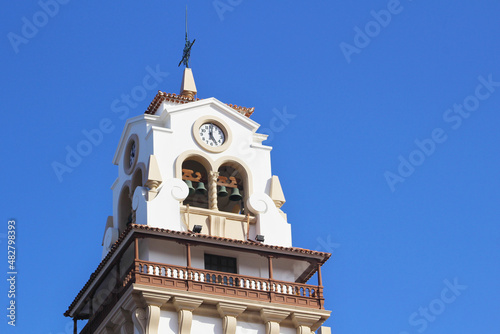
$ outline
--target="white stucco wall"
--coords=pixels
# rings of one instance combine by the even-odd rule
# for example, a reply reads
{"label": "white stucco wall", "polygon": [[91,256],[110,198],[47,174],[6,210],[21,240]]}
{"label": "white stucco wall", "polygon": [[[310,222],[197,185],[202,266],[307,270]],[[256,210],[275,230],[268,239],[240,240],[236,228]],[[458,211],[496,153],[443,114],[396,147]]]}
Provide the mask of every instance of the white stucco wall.
{"label": "white stucco wall", "polygon": [[273,258],[273,278],[277,280],[293,282],[306,270],[309,265],[309,263],[305,261],[301,261],[284,258]]}
{"label": "white stucco wall", "polygon": [[[248,276],[265,278],[269,278],[268,262],[267,258],[256,253],[250,253],[243,251],[230,251],[216,247],[212,247],[191,245],[191,264],[193,268],[205,269],[204,254],[208,254],[232,257],[237,258],[237,264],[238,274]],[[148,261],[179,266],[187,266],[185,245],[170,241],[155,239],[140,240],[140,258]],[[273,278],[277,280],[293,282],[306,270],[309,264],[307,261],[301,261],[284,258],[273,258]],[[127,252],[132,256],[132,245]],[[316,284],[316,282],[311,282],[311,284]]]}
{"label": "white stucco wall", "polygon": [[[177,312],[161,310],[160,313],[160,319],[159,324],[158,333],[167,334],[177,334],[178,332],[178,316]],[[196,332],[191,332],[194,333]]]}
{"label": "white stucco wall", "polygon": [[156,239],[148,239],[141,241],[147,244],[147,250],[144,255],[139,258],[149,261],[180,266],[187,266],[186,253],[186,248],[185,246],[175,242]]}
{"label": "white stucco wall", "polygon": [[248,322],[238,321],[237,324],[236,334],[265,334],[265,326],[264,324],[256,323],[252,323]]}
{"label": "white stucco wall", "polygon": [[280,334],[295,334],[297,333],[297,329],[289,327],[286,327],[280,326]]}
{"label": "white stucco wall", "polygon": [[[118,177],[112,185],[113,197],[113,228],[118,229],[120,220],[119,213],[119,202],[122,189],[131,183],[133,173],[127,174],[124,167],[124,159],[127,143],[132,135],[137,136],[138,142],[136,168],[143,168],[143,182],[146,181],[149,156],[155,155],[163,181],[162,187],[175,178],[180,179],[179,164],[188,154],[196,154],[207,160],[214,170],[227,161],[239,163],[248,175],[247,198],[257,195],[256,210],[252,210],[253,206],[247,206],[257,217],[257,228],[252,228],[252,232],[265,234],[266,239],[265,243],[283,246],[291,246],[291,227],[278,213],[273,203],[266,199],[268,210],[260,211],[262,200],[269,190],[269,181],[272,177],[270,152],[272,147],[262,145],[263,136],[255,133],[260,125],[214,98],[207,99],[180,105],[165,102],[160,106],[156,115],[140,115],[128,120],[123,131],[113,162],[118,166]],[[133,196],[135,201],[144,201],[136,206],[139,207],[136,222],[176,230],[185,230],[178,211],[177,199],[172,200],[172,187],[167,191],[160,188],[160,192],[157,198],[146,203],[146,196]],[[215,153],[205,150],[198,144],[193,135],[193,123],[203,117],[212,117],[220,120],[230,129],[231,143],[224,152]]]}
{"label": "white stucco wall", "polygon": [[216,318],[212,317],[202,316],[194,314],[193,317],[192,325],[191,329],[191,333],[215,334],[219,334],[223,333],[222,322],[222,318]]}

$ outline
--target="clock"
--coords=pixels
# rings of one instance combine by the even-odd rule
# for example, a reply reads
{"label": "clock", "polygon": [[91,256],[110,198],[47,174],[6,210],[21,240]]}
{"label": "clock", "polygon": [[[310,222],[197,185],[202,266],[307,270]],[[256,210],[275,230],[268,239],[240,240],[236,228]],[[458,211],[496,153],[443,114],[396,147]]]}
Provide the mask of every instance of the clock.
{"label": "clock", "polygon": [[139,150],[139,141],[137,135],[133,134],[134,135],[131,135],[124,150],[123,155],[123,166],[124,170],[127,174],[131,174],[133,171],[137,163]]}
{"label": "clock", "polygon": [[131,168],[134,164],[136,159],[136,145],[135,141],[133,141],[129,150],[129,166],[127,167]]}
{"label": "clock", "polygon": [[193,123],[192,131],[193,137],[199,146],[208,152],[217,153],[223,152],[230,146],[232,139],[230,128],[228,126],[223,120],[213,116],[203,116]]}
{"label": "clock", "polygon": [[217,125],[213,123],[204,123],[199,129],[199,134],[203,142],[212,147],[217,147],[223,145],[225,141],[225,135],[223,130]]}

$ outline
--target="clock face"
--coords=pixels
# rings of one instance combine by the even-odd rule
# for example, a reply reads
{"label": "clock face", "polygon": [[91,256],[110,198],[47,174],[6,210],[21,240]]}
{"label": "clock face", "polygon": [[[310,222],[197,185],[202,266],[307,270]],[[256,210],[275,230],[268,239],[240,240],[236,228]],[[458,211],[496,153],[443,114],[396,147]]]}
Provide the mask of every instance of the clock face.
{"label": "clock face", "polygon": [[199,134],[203,142],[212,147],[217,147],[222,145],[225,141],[225,137],[224,132],[220,127],[215,124],[211,123],[204,123],[199,129]]}
{"label": "clock face", "polygon": [[136,145],[135,141],[133,141],[130,147],[129,156],[129,166],[127,167],[131,168],[134,164],[136,157]]}

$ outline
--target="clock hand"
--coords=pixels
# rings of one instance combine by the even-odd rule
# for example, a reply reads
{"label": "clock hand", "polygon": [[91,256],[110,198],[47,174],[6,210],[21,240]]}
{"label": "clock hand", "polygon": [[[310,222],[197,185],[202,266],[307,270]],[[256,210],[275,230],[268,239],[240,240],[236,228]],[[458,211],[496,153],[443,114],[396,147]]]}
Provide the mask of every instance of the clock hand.
{"label": "clock hand", "polygon": [[216,141],[213,135],[213,125],[211,125],[209,133],[210,138],[215,142],[216,142]]}

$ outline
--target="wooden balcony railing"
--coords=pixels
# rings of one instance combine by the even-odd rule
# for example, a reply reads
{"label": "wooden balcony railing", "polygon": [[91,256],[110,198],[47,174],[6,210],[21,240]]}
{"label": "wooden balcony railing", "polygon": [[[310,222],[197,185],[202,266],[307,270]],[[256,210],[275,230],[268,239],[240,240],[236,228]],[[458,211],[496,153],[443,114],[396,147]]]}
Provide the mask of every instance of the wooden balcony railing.
{"label": "wooden balcony railing", "polygon": [[321,309],[323,308],[322,287],[305,284],[268,279],[221,272],[208,270],[184,267],[139,260],[135,262],[135,283],[151,285],[188,291],[194,291],[226,296],[263,301]]}

